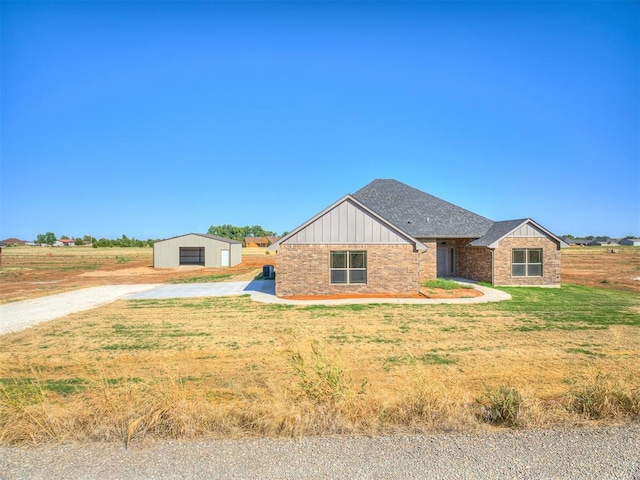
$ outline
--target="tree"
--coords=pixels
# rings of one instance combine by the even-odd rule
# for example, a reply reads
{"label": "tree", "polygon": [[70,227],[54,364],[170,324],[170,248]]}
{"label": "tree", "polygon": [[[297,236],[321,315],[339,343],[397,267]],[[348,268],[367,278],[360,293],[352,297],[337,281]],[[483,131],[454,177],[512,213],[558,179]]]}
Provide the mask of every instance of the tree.
{"label": "tree", "polygon": [[259,225],[241,227],[225,224],[226,225],[210,226],[207,232],[208,234],[232,239],[243,242],[245,237],[276,236],[275,232],[269,231],[264,229]]}
{"label": "tree", "polygon": [[74,238],[74,243],[76,246],[80,246],[84,245],[84,242],[82,238],[78,237],[75,237],[77,238]]}
{"label": "tree", "polygon": [[46,232],[45,234],[38,234],[37,236],[36,243],[42,244],[46,244],[50,246],[52,246],[56,241],[56,236],[54,233],[50,232]]}

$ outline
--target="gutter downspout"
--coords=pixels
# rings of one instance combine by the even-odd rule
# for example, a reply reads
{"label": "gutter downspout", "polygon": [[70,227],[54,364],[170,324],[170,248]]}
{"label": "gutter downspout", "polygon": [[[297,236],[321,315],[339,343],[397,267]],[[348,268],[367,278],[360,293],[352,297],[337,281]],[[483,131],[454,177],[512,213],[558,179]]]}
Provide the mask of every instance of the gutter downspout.
{"label": "gutter downspout", "polygon": [[418,291],[417,289],[418,295],[420,295],[421,281],[421,256],[427,253],[428,251],[428,247],[422,252],[418,252]]}
{"label": "gutter downspout", "polygon": [[491,284],[494,285],[494,253],[495,253],[494,249],[492,249],[488,247],[485,248],[490,251],[491,255]]}

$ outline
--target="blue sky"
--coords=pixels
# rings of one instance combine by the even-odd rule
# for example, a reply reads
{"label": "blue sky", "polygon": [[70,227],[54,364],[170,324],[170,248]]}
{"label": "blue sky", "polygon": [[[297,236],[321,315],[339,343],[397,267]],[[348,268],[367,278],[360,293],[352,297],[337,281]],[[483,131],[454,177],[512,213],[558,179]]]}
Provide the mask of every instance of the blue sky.
{"label": "blue sky", "polygon": [[375,178],[394,178],[494,220],[530,217],[558,234],[640,235],[640,6],[639,2],[108,2],[2,1],[1,10],[1,90],[0,239],[12,236],[30,240],[47,231],[70,236],[164,238],[191,232],[205,232],[211,224],[257,225],[281,233],[296,227],[345,194],[352,193]]}

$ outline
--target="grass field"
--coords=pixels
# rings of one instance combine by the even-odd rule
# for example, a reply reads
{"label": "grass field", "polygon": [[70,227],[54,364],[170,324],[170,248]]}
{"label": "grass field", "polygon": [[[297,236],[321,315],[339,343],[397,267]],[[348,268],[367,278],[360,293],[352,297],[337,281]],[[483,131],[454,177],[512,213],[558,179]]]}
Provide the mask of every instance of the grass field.
{"label": "grass field", "polygon": [[[476,305],[399,305],[291,306],[258,304],[245,297],[122,301],[39,325],[21,332],[0,336],[0,444],[98,440],[137,441],[143,438],[190,438],[447,431],[465,431],[496,426],[524,428],[640,420],[640,299],[633,289],[638,269],[638,250],[625,250],[620,254],[572,249],[568,254],[571,275],[598,288],[568,284],[559,289],[509,288],[513,301]],[[3,282],[8,287],[14,267],[31,279],[20,284],[28,290],[34,278],[64,279],[66,286],[89,279],[106,283],[144,271],[143,280],[147,279],[150,249],[103,249],[64,249],[65,262],[47,256],[26,266],[3,267]],[[214,280],[234,279],[234,275],[252,275],[262,262],[274,260],[261,252],[252,252],[247,264],[229,274],[205,269],[195,275]],[[164,272],[162,281],[195,281],[193,272]],[[579,275],[592,265],[610,281]]]}

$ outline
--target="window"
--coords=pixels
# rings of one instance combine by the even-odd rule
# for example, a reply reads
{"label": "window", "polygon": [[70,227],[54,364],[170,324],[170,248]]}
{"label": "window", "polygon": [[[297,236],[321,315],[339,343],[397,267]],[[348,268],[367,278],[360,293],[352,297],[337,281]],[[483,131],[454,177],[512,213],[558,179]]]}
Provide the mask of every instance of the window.
{"label": "window", "polygon": [[364,284],[367,280],[367,251],[330,251],[330,283],[335,284]]}
{"label": "window", "polygon": [[542,249],[534,249],[518,248],[512,250],[512,276],[542,276]]}

